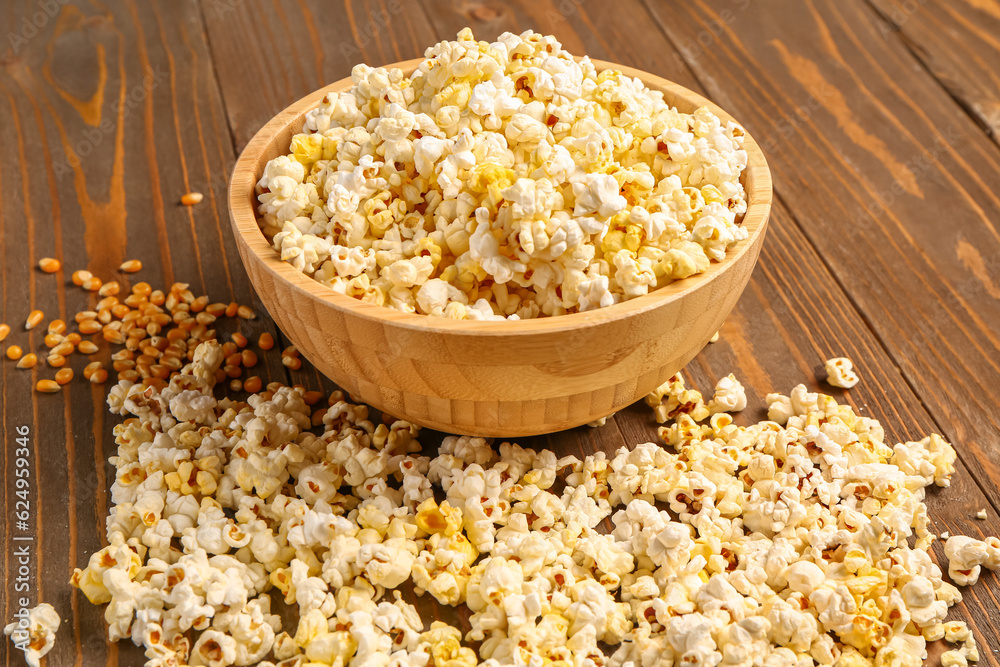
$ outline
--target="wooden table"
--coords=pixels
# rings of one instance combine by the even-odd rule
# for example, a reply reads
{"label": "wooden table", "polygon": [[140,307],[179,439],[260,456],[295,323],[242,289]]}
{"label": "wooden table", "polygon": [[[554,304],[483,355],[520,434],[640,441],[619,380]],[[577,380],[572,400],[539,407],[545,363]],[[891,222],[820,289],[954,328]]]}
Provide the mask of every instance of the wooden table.
{"label": "wooden table", "polygon": [[[253,299],[231,237],[223,193],[234,158],[260,125],[300,95],[347,75],[357,61],[377,65],[410,58],[469,24],[481,39],[529,28],[557,35],[569,50],[642,68],[704,93],[735,115],[763,145],[774,172],[776,199],[770,232],[753,280],[720,335],[686,370],[690,381],[708,391],[717,378],[732,371],[747,386],[752,406],[740,419],[757,420],[767,392],[786,391],[799,382],[824,392],[822,361],[842,354],[854,359],[864,380],[852,391],[832,393],[882,422],[892,443],[938,431],[957,446],[961,463],[950,488],[928,494],[936,529],[979,536],[1000,534],[1000,233],[1000,3],[996,0],[614,0],[521,0],[506,3],[469,0],[183,0],[10,0],[0,10],[0,147],[0,320],[15,328],[7,342],[40,349],[43,332],[19,330],[29,308],[66,318],[85,306],[87,295],[67,284],[69,271],[82,267],[109,277],[125,258],[140,258],[147,268],[138,276],[158,286],[180,279],[222,301]],[[54,396],[31,392],[33,380],[51,374],[50,369],[18,370],[8,360],[0,364],[4,483],[0,607],[8,620],[19,598],[17,548],[29,545],[28,597],[52,603],[66,619],[48,665],[139,665],[143,657],[132,645],[106,646],[102,613],[66,584],[71,570],[102,546],[113,440],[102,388],[76,381]],[[573,452],[606,451],[656,437],[650,410],[638,404],[597,430],[580,429],[531,442]],[[995,612],[1000,587],[989,573],[951,613],[973,625],[984,664],[1000,665],[1000,621]],[[16,526],[15,439],[20,426],[30,428],[30,515],[27,528]],[[32,268],[43,255],[62,259],[66,271],[50,277]],[[205,192],[205,201],[194,209],[178,205],[182,193]],[[23,659],[2,642],[0,662],[18,665]],[[317,388],[317,374],[301,370],[289,378]],[[289,379],[272,361],[266,372],[273,379]],[[986,507],[986,522],[973,516]]]}

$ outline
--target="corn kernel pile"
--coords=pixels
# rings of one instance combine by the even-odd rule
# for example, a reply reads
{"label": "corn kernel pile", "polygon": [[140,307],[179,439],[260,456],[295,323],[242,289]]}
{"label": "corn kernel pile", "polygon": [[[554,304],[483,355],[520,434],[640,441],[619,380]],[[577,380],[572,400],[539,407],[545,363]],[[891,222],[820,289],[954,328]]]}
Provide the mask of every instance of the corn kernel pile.
{"label": "corn kernel pile", "polygon": [[[350,404],[339,391],[331,395],[316,432],[301,388],[274,385],[242,402],[212,393],[225,356],[217,340],[196,347],[192,361],[164,387],[118,382],[107,399],[113,413],[130,417],[115,429],[117,448],[108,541],[71,580],[94,604],[105,604],[111,640],[127,638],[145,647],[148,667],[251,665],[294,667],[533,665],[758,665],[921,666],[927,640],[945,639],[960,646],[944,653],[944,665],[964,665],[979,658],[976,643],[965,623],[944,620],[961,595],[931,560],[924,487],[948,485],[957,455],[938,435],[888,447],[880,424],[799,385],[788,395],[768,395],[768,420],[747,427],[735,426],[730,413],[746,407],[746,393],[733,375],[721,379],[708,402],[677,375],[649,396],[665,445],[646,443],[580,459],[467,437],[447,437],[434,458],[420,454],[419,428],[404,421],[372,423],[366,406]],[[1000,540],[948,539],[949,575],[960,586],[974,583],[982,567],[1000,568]],[[407,583],[443,605],[467,607],[468,627],[426,622],[396,589]],[[274,594],[298,609],[297,626],[285,628],[271,608]]]}
{"label": "corn kernel pile", "polygon": [[410,312],[461,319],[492,320],[549,316],[609,306],[701,272],[748,235],[737,221],[748,207],[739,178],[747,163],[743,129],[702,108],[688,115],[666,105],[661,94],[614,70],[598,72],[587,57],[577,62],[551,35],[503,33],[495,42],[475,41],[467,28],[453,41],[444,41],[427,50],[423,61],[409,78],[401,70],[355,66],[350,90],[330,94],[306,116],[303,131],[292,138],[289,154],[270,160],[257,187],[261,228],[285,261],[335,290],[365,301]]}

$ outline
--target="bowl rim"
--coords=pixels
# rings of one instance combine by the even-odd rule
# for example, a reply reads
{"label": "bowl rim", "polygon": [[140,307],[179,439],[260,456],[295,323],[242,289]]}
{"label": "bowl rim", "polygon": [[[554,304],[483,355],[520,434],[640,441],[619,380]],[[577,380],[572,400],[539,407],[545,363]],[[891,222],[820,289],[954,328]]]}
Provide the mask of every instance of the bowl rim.
{"label": "bowl rim", "polygon": [[[720,274],[737,264],[737,260],[755,248],[766,229],[773,198],[771,174],[765,157],[758,144],[745,129],[744,148],[749,156],[743,176],[747,207],[741,225],[748,230],[748,238],[731,248],[722,262],[712,261],[706,271],[668,284],[647,294],[603,308],[588,311],[516,321],[457,320],[400,311],[389,307],[366,303],[338,292],[298,270],[283,260],[264,235],[257,221],[255,187],[264,164],[260,158],[277,135],[298,122],[328,94],[349,88],[352,80],[348,76],[300,98],[273,117],[248,142],[234,164],[228,188],[228,205],[232,226],[237,240],[273,278],[290,284],[293,290],[314,301],[319,301],[347,314],[384,324],[418,331],[500,336],[509,336],[564,332],[618,321],[681,299],[713,282]],[[705,106],[725,122],[736,120],[722,108],[690,89],[642,70],[584,56],[577,60],[590,60],[598,71],[616,70],[695,108]],[[409,76],[425,58],[416,58],[386,65],[386,69],[398,68]]]}

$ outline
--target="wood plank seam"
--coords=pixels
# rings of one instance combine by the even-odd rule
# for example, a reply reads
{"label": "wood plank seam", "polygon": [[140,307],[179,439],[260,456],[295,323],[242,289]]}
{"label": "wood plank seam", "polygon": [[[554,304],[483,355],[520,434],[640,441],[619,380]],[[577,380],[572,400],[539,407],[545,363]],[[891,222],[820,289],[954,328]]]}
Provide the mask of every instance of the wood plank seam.
{"label": "wood plank seam", "polygon": [[888,16],[871,0],[862,0],[864,4],[882,20],[888,28],[882,33],[895,35],[914,58],[927,73],[944,91],[986,135],[995,141],[1000,142],[1000,137],[997,137],[985,118],[973,108],[971,102],[962,98],[950,87],[936,75],[924,58],[920,56],[913,39],[902,30],[902,25],[897,23]]}

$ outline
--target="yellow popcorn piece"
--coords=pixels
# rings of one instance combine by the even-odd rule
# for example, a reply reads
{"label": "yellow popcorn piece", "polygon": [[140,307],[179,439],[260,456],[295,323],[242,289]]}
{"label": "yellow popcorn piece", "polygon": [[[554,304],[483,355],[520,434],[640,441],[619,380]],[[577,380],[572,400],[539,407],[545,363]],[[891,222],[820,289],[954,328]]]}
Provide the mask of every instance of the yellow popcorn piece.
{"label": "yellow popcorn piece", "polygon": [[439,506],[433,498],[429,498],[417,507],[416,524],[424,532],[432,534],[441,534],[445,536],[452,536],[460,530],[462,525],[462,511],[453,507],[446,501]]}

